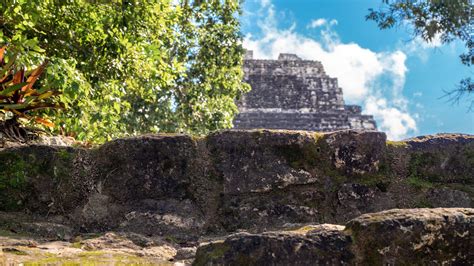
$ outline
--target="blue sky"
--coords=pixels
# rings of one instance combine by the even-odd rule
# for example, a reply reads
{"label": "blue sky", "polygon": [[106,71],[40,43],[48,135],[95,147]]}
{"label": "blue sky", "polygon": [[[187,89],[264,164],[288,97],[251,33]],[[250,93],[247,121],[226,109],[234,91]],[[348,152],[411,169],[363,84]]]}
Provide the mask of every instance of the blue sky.
{"label": "blue sky", "polygon": [[297,53],[301,58],[321,61],[330,76],[337,77],[343,90],[346,103],[361,105],[364,113],[375,115],[380,130],[385,131],[389,139],[401,139],[421,135],[450,132],[474,134],[474,112],[467,112],[469,102],[465,101],[457,105],[453,105],[440,98],[444,95],[443,90],[452,89],[462,77],[473,76],[474,71],[462,65],[459,60],[459,56],[464,50],[463,43],[442,44],[436,40],[429,44],[418,38],[413,38],[408,27],[380,31],[374,22],[364,20],[369,8],[378,8],[382,0],[245,0],[244,5],[244,12],[241,18],[245,48],[253,50],[256,58],[276,58],[279,53]]}

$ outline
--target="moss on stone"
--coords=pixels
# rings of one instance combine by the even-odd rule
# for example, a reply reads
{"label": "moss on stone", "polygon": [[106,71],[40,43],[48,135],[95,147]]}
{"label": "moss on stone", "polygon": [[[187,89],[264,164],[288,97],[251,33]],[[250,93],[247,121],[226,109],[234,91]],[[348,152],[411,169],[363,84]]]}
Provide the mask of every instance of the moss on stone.
{"label": "moss on stone", "polygon": [[[65,149],[60,149],[55,154],[57,158],[53,161],[53,167],[52,171],[54,178],[59,179],[64,179],[70,177],[70,172],[73,166],[72,164],[75,156],[75,154]],[[47,171],[49,169],[43,169]]]}
{"label": "moss on stone", "polygon": [[431,182],[436,182],[441,180],[441,176],[437,173],[432,173],[429,169],[440,163],[438,158],[434,154],[430,153],[415,153],[411,155],[408,167],[409,174],[409,178],[416,181],[417,180]]}
{"label": "moss on stone", "polygon": [[165,236],[164,238],[167,242],[174,243],[179,243],[178,239],[173,236]]}
{"label": "moss on stone", "polygon": [[377,187],[380,191],[385,192],[389,189],[388,188],[392,182],[392,180],[394,177],[390,167],[386,162],[382,162],[380,166],[379,165],[379,170],[375,173],[369,173],[361,175],[358,180],[359,183],[370,187]]}
{"label": "moss on stone", "polygon": [[407,183],[412,186],[419,189],[423,189],[430,188],[434,187],[434,184],[417,176],[411,176],[407,179]]}
{"label": "moss on stone", "polygon": [[59,149],[56,153],[58,157],[62,160],[68,161],[72,159],[73,154],[67,150],[65,149]]}
{"label": "moss on stone", "polygon": [[257,265],[255,259],[248,255],[240,253],[240,254],[237,255],[237,257],[235,261],[236,265]]}
{"label": "moss on stone", "polygon": [[305,170],[313,174],[317,174],[330,177],[333,182],[333,190],[337,190],[340,185],[349,181],[365,185],[371,187],[377,187],[382,191],[386,191],[391,182],[391,170],[390,165],[385,161],[380,162],[379,170],[375,173],[369,173],[361,174],[357,173],[347,174],[333,166],[331,159],[331,153],[328,145],[324,138],[324,134],[318,133],[312,133],[313,142],[306,142],[300,145],[294,145],[281,147],[276,151],[284,157],[292,168]]}
{"label": "moss on stone", "polygon": [[[156,265],[155,261],[148,260],[145,258],[123,253],[112,252],[106,251],[85,251],[76,255],[72,255],[62,256],[56,254],[48,253],[41,253],[35,254],[36,259],[33,260],[29,259],[22,264],[27,265],[35,266],[38,265]],[[167,265],[167,263],[163,262],[159,265]],[[173,265],[170,262],[169,265]]]}
{"label": "moss on stone", "polygon": [[19,188],[23,186],[25,182],[26,177],[27,163],[21,157],[16,154],[12,153],[0,153],[0,190],[8,187]]}
{"label": "moss on stone", "polygon": [[206,136],[205,135],[201,135],[194,134],[190,135],[191,139],[195,142],[197,143],[198,142],[205,140]]}
{"label": "moss on stone", "polygon": [[209,250],[210,252],[205,251],[205,252],[200,253],[196,254],[196,258],[194,262],[193,261],[193,265],[198,266],[208,265],[211,262],[219,259],[224,257],[225,253],[229,251],[230,250],[230,246],[226,243],[223,241],[216,242],[218,241],[208,244],[211,245]]}
{"label": "moss on stone", "polygon": [[66,148],[60,148],[56,149],[39,147],[29,147],[28,153],[21,149],[10,151],[4,151],[0,152],[0,210],[11,211],[15,211],[23,209],[27,197],[31,196],[31,189],[34,189],[35,180],[44,180],[46,183],[49,178],[54,184],[58,184],[67,179],[71,176],[71,171],[73,168],[73,161],[75,157],[75,153],[70,149]]}
{"label": "moss on stone", "polygon": [[471,149],[466,148],[464,151],[464,154],[468,160],[470,162],[474,164],[474,148],[469,148]]}
{"label": "moss on stone", "polygon": [[[28,167],[28,163],[21,157],[17,154],[8,152],[0,153],[0,210],[12,211],[20,209],[23,206],[24,202],[21,197],[17,197],[19,192],[26,190],[27,185]],[[37,170],[33,166],[32,170]]]}
{"label": "moss on stone", "polygon": [[324,135],[320,133],[314,133],[310,135],[311,137],[311,141],[302,143],[294,144],[286,146],[281,146],[276,148],[276,153],[284,157],[292,168],[297,169],[302,169],[306,171],[310,171],[317,166],[321,167],[322,165],[325,168],[330,167],[329,157],[327,153],[328,148],[327,144],[322,137]]}
{"label": "moss on stone", "polygon": [[312,230],[314,230],[314,226],[305,226],[289,231],[291,232],[299,234],[305,234]]}
{"label": "moss on stone", "polygon": [[79,249],[83,248],[82,247],[82,243],[80,242],[73,242],[75,243],[71,243],[71,247]]}
{"label": "moss on stone", "polygon": [[404,141],[394,141],[388,140],[387,139],[386,144],[388,147],[401,148],[406,148],[408,147],[408,143]]}
{"label": "moss on stone", "polygon": [[416,208],[433,208],[433,204],[425,198],[422,198],[416,202],[415,205]]}
{"label": "moss on stone", "polygon": [[11,228],[15,228],[11,225],[17,225],[13,222],[11,223],[2,223],[0,230],[0,236],[5,237],[16,237],[14,238],[21,237],[32,237],[32,235],[25,232],[13,232],[9,229]]}
{"label": "moss on stone", "polygon": [[15,248],[3,248],[2,250],[3,252],[12,254],[20,256],[28,255],[28,253],[22,250]]}
{"label": "moss on stone", "polygon": [[391,183],[389,179],[385,175],[381,174],[370,174],[366,175],[362,175],[360,179],[356,180],[358,181],[356,182],[369,187],[376,187],[383,192],[387,192],[387,188],[390,184]]}
{"label": "moss on stone", "polygon": [[228,250],[230,250],[230,247],[225,243],[221,243],[223,244],[217,245],[217,247],[213,250],[214,251],[209,254],[210,258],[215,259],[223,257]]}

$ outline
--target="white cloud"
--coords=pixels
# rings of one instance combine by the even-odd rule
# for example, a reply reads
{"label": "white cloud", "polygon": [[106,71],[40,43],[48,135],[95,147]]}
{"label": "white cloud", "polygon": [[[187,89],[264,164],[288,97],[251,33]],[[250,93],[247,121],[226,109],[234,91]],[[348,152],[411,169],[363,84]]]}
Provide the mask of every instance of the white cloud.
{"label": "white cloud", "polygon": [[328,20],[323,18],[319,18],[311,21],[307,26],[307,28],[313,29],[324,26],[328,27],[330,26],[337,25],[338,23],[338,21],[334,19],[333,19],[328,22]]}
{"label": "white cloud", "polygon": [[264,8],[270,6],[271,4],[271,0],[259,0],[259,2],[261,6],[262,7]]}
{"label": "white cloud", "polygon": [[374,115],[375,119],[379,122],[379,128],[387,133],[388,138],[397,140],[405,138],[410,131],[416,131],[417,129],[416,122],[413,116],[399,108],[393,107],[390,106],[385,98],[380,98],[369,96],[365,102],[364,108],[367,113]]}
{"label": "white cloud", "polygon": [[[317,26],[327,25],[321,29],[321,40],[316,40],[303,35],[295,31],[295,25],[289,28],[283,29],[279,28],[274,16],[275,12],[273,5],[269,2],[261,8],[259,16],[264,19],[258,22],[262,35],[258,39],[249,34],[244,39],[244,48],[254,51],[254,58],[276,59],[280,53],[295,53],[304,59],[322,61],[326,71],[330,76],[338,78],[339,86],[343,88],[345,102],[362,105],[365,113],[374,115],[379,125],[379,129],[386,132],[389,139],[400,139],[417,131],[415,116],[408,112],[408,102],[402,93],[405,82],[405,77],[408,70],[406,66],[406,54],[400,50],[384,52],[374,52],[355,43],[345,43],[341,42],[338,34],[329,27],[326,19],[316,19],[310,24]],[[332,20],[329,24],[337,24],[337,20]]]}
{"label": "white cloud", "polygon": [[312,20],[308,26],[310,28],[315,28],[325,25],[327,22],[327,20],[322,18],[320,18],[318,19]]}
{"label": "white cloud", "polygon": [[[457,53],[456,48],[456,41],[449,44],[444,44],[441,39],[441,33],[437,33],[431,41],[427,41],[419,36],[414,37],[413,39],[407,42],[399,42],[398,45],[405,53],[411,56],[416,57],[424,63],[428,62],[429,56],[435,52],[443,51],[443,52],[447,51],[451,53]],[[408,24],[407,27],[411,27]]]}

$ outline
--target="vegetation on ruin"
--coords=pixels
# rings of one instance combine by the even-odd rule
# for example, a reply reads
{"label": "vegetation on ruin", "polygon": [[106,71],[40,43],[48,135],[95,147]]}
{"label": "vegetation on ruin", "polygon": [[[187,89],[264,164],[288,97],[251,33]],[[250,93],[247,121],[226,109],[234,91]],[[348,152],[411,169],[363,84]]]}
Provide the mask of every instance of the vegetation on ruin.
{"label": "vegetation on ruin", "polygon": [[408,144],[404,141],[395,141],[387,140],[386,143],[387,146],[397,148],[407,148],[408,146]]}
{"label": "vegetation on ruin", "polygon": [[79,140],[90,140],[101,142],[123,136],[152,132],[172,132],[205,133],[211,130],[231,127],[233,117],[237,110],[233,100],[250,88],[242,82],[242,61],[243,49],[240,42],[239,22],[237,16],[240,11],[240,2],[236,0],[206,1],[183,0],[178,2],[169,0],[135,1],[119,0],[98,1],[6,0],[0,2],[0,9],[5,10],[0,16],[0,45],[8,44],[17,54],[16,65],[17,69],[24,67],[28,69],[43,68],[42,62],[49,61],[48,67],[38,84],[37,90],[52,88],[63,93],[58,98],[66,107],[57,114],[47,110],[41,111],[42,115],[50,117],[55,125],[50,131],[74,137]]}
{"label": "vegetation on ruin", "polygon": [[[53,183],[58,184],[62,182],[68,182],[72,174],[71,169],[75,155],[70,150],[64,149],[52,150],[50,154],[37,154],[33,153],[26,155],[21,153],[11,152],[0,153],[0,206],[7,210],[14,210],[21,209],[29,195],[29,188],[28,184],[33,180],[42,176],[46,176],[51,179]],[[81,178],[85,173],[78,171],[77,175]]]}

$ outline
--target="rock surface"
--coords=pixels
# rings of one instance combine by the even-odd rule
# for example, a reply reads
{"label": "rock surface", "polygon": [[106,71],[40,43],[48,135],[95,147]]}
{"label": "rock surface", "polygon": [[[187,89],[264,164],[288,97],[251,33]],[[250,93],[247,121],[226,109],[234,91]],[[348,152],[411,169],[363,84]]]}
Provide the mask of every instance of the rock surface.
{"label": "rock surface", "polygon": [[240,233],[232,235],[224,240],[202,244],[198,249],[194,265],[425,265],[429,264],[442,265],[468,265],[474,262],[474,252],[472,248],[474,241],[474,209],[398,209],[363,215],[347,223],[346,227],[331,225],[307,226],[295,231],[272,232],[257,234]]}
{"label": "rock surface", "polygon": [[474,209],[460,209],[456,208],[450,209],[395,209],[372,214],[365,214],[348,222],[346,228],[353,238],[354,244],[352,249],[356,255],[356,262],[379,264],[427,264],[432,263],[442,265],[450,264],[465,265],[474,262]]}
{"label": "rock surface", "polygon": [[78,237],[71,242],[59,241],[46,241],[25,236],[20,237],[11,235],[8,237],[4,236],[0,236],[0,265],[173,265],[174,258],[176,255],[177,246],[170,243],[161,242],[153,243],[147,246],[140,246],[133,235],[125,234],[107,233],[101,236],[83,236],[89,238],[82,240]]}
{"label": "rock surface", "polygon": [[[182,248],[194,248],[202,237],[222,236],[242,230],[255,234],[267,231],[279,231],[309,224],[343,224],[363,214],[398,208],[443,207],[474,208],[474,136],[453,134],[420,137],[400,142],[386,141],[385,133],[375,132],[343,131],[324,133],[288,131],[254,130],[250,131],[221,131],[202,138],[183,135],[149,135],[112,141],[96,148],[87,148],[31,144],[0,149],[0,229],[15,234],[27,234],[50,240],[68,240],[83,234],[102,234],[111,231],[161,238]],[[268,241],[285,242],[268,234]],[[178,257],[190,257],[184,249]]]}
{"label": "rock surface", "polygon": [[375,132],[341,131],[324,134],[300,131],[257,131],[225,131],[212,134],[202,139],[184,135],[149,135],[133,138],[115,140],[95,149],[37,145],[7,148],[0,151],[0,211],[19,211],[40,217],[59,217],[57,223],[69,226],[76,232],[103,232],[111,230],[133,232],[146,235],[169,236],[188,241],[205,234],[223,233],[243,229],[256,232],[282,228],[285,224],[330,223],[343,223],[362,214],[396,208],[433,207],[472,207],[474,195],[474,135],[443,135],[422,137],[404,142],[387,142],[383,133]]}

